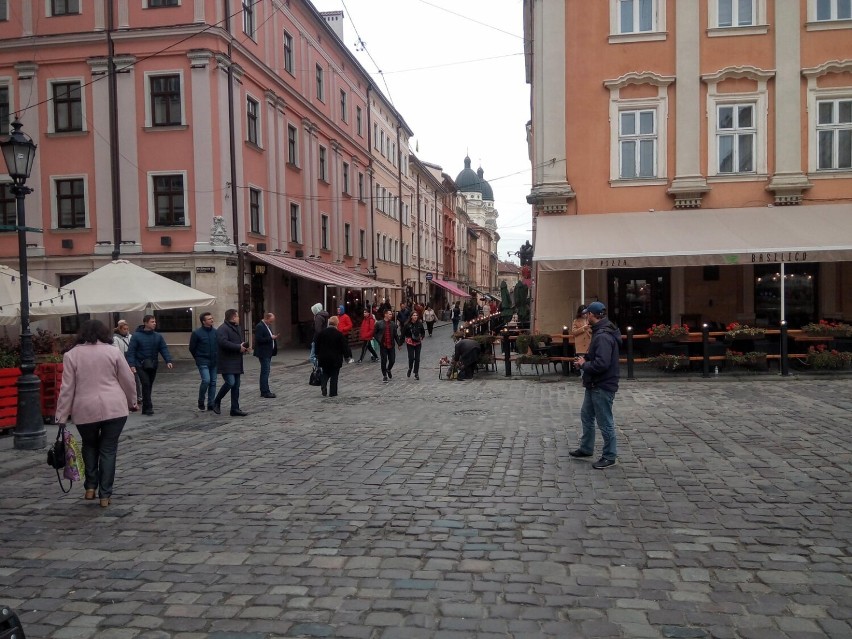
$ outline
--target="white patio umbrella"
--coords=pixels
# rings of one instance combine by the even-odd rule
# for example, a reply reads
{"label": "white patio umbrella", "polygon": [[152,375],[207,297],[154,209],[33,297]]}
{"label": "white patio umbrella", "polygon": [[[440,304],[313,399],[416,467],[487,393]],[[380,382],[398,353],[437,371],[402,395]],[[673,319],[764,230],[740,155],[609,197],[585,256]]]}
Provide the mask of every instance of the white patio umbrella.
{"label": "white patio umbrella", "polygon": [[[31,316],[38,315],[44,316],[61,314],[55,310],[61,308],[71,307],[71,313],[74,313],[73,292],[67,288],[60,289],[32,277],[28,277],[28,288]],[[10,325],[20,323],[20,284],[21,274],[16,270],[0,264],[0,325]]]}
{"label": "white patio umbrella", "polygon": [[[66,288],[75,291],[77,306],[75,310],[73,300],[61,306],[60,313],[53,312],[45,314],[103,313],[114,312],[143,311],[150,308],[158,310],[175,308],[209,306],[215,303],[216,297],[176,282],[125,260],[115,260],[69,284]],[[33,308],[31,312],[36,316],[40,313],[41,308]]]}

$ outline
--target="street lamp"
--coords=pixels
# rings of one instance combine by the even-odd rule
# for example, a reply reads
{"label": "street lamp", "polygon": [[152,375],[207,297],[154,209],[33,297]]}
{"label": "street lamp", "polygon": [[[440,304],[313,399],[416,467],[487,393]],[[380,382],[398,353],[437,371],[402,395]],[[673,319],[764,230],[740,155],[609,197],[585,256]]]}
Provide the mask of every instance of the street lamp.
{"label": "street lamp", "polygon": [[13,130],[10,136],[0,143],[8,174],[14,183],[10,190],[16,196],[17,227],[20,277],[21,359],[21,374],[17,381],[18,395],[18,405],[13,447],[28,450],[44,448],[46,444],[46,436],[40,406],[40,379],[34,374],[35,360],[29,321],[29,306],[26,237],[25,196],[33,191],[24,185],[31,174],[37,146],[30,137],[21,131],[22,124],[17,118],[11,125]]}

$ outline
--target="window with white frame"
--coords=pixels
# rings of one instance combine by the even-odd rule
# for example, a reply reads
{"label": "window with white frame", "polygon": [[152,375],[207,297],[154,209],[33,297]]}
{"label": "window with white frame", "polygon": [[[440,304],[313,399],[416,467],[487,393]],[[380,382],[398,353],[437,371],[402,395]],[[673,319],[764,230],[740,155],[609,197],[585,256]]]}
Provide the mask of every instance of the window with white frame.
{"label": "window with white frame", "polygon": [[290,241],[296,243],[301,243],[300,205],[294,203],[290,203]]}
{"label": "window with white frame", "polygon": [[319,100],[324,102],[325,98],[324,85],[324,71],[321,65],[317,64],[316,67],[316,98]]}
{"label": "window with white frame", "polygon": [[82,85],[80,81],[51,81],[52,101],[53,132],[64,132],[83,131],[83,116]]}
{"label": "window with white frame", "polygon": [[755,0],[716,0],[717,4],[716,22],[716,26],[721,28],[730,27],[737,27],[752,26],[756,24]]}
{"label": "window with white frame", "polygon": [[852,0],[812,0],[814,3],[814,17],[817,22],[830,21],[848,20],[852,19]]}
{"label": "window with white frame", "polygon": [[852,166],[852,96],[842,98],[821,100],[817,101],[817,170],[849,170]]}
{"label": "window with white frame", "polygon": [[148,0],[148,8],[172,7],[176,7],[180,5],[180,0]]}
{"label": "window with white frame", "polygon": [[283,40],[284,70],[291,74],[294,74],[294,60],[293,37],[288,32],[284,31]]}
{"label": "window with white frame", "polygon": [[642,109],[640,110],[627,110],[619,112],[619,179],[656,178],[657,174],[656,158],[657,154],[657,138],[656,109]]}
{"label": "window with white frame", "polygon": [[723,104],[717,105],[716,114],[716,126],[717,174],[739,174],[755,172],[755,153],[757,134],[755,119],[755,104],[751,103],[744,104]]}
{"label": "window with white frame", "polygon": [[649,33],[657,30],[657,20],[658,4],[657,0],[617,0],[617,19],[618,28],[617,33],[622,34]]}
{"label": "window with white frame", "polygon": [[287,128],[288,134],[288,163],[294,166],[298,166],[298,135],[297,128],[289,124]]}
{"label": "window with white frame", "polygon": [[243,32],[254,40],[255,34],[255,25],[254,6],[257,0],[242,0],[243,26]]}
{"label": "window with white frame", "polygon": [[321,215],[321,247],[324,251],[329,249],[329,219],[328,215]]}
{"label": "window with white frame", "polygon": [[259,102],[251,97],[247,97],[246,102],[246,115],[247,141],[255,145],[259,145]]}
{"label": "window with white frame", "polygon": [[319,147],[318,161],[319,179],[324,181],[328,181],[327,160],[327,149],[323,146]]}
{"label": "window with white frame", "polygon": [[52,186],[54,193],[54,204],[55,214],[54,227],[60,229],[88,228],[88,217],[86,203],[86,190],[85,179],[81,177],[64,177],[52,179]]}
{"label": "window with white frame", "polygon": [[342,164],[342,179],[343,183],[342,194],[350,194],[350,165],[344,161]]}
{"label": "window with white frame", "polygon": [[156,226],[186,226],[186,199],[185,176],[182,172],[175,174],[151,174],[151,198],[153,215],[152,223]]}
{"label": "window with white frame", "polygon": [[373,141],[374,149],[378,149],[379,134],[378,133],[378,125],[374,123],[373,134]]}
{"label": "window with white frame", "polygon": [[48,5],[50,12],[49,17],[54,16],[71,15],[80,13],[80,0],[50,0]]}
{"label": "window with white frame", "polygon": [[348,223],[344,223],[344,238],[345,256],[352,256],[351,247],[351,225]]}
{"label": "window with white frame", "polygon": [[359,232],[359,257],[362,259],[366,257],[366,231],[362,228]]}
{"label": "window with white frame", "polygon": [[249,206],[250,228],[250,232],[259,234],[263,233],[263,211],[262,190],[255,188],[249,188]]}
{"label": "window with white frame", "polygon": [[183,116],[181,82],[181,75],[178,73],[168,74],[149,75],[146,89],[148,93],[148,120],[151,126],[155,127],[162,126],[174,126],[183,124]]}

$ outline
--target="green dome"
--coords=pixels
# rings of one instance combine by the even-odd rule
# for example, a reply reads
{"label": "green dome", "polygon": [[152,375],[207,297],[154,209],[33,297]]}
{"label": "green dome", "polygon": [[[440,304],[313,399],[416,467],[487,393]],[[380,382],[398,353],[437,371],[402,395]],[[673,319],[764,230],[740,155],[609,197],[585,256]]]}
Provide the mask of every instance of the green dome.
{"label": "green dome", "polygon": [[494,197],[492,188],[484,178],[484,170],[480,167],[475,173],[471,168],[471,161],[469,157],[465,157],[464,161],[465,167],[458,175],[455,181],[460,192],[477,192],[481,194],[483,200],[494,201]]}

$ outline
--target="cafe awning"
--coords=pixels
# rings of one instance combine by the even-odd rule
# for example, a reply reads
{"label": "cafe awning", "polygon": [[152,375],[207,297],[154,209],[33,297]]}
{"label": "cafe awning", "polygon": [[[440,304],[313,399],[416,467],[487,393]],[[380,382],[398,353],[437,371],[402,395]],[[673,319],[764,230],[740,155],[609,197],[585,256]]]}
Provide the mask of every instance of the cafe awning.
{"label": "cafe awning", "polygon": [[280,269],[289,273],[294,276],[314,281],[326,285],[347,288],[372,289],[377,288],[399,288],[352,272],[340,265],[330,264],[322,262],[265,253],[249,252],[248,256],[252,259]]}
{"label": "cafe awning", "polygon": [[430,281],[434,284],[446,290],[452,294],[456,296],[466,298],[470,296],[469,294],[454,284],[449,282],[435,277]]}
{"label": "cafe awning", "polygon": [[852,204],[832,204],[624,213],[574,215],[570,216],[539,216],[537,220],[534,261],[545,271],[649,267],[756,264],[760,263],[840,261],[852,260]]}

